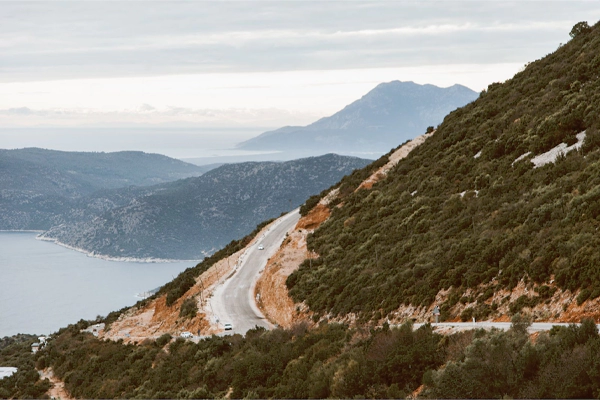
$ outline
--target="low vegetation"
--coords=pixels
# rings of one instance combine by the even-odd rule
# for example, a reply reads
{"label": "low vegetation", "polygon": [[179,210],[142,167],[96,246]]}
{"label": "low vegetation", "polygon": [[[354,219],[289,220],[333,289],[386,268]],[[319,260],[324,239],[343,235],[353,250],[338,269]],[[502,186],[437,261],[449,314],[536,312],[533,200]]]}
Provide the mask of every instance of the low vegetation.
{"label": "low vegetation", "polygon": [[69,392],[77,398],[209,398],[224,397],[229,391],[231,398],[313,398],[366,396],[371,397],[401,397],[414,390],[420,385],[424,373],[441,365],[444,359],[441,337],[427,325],[413,332],[411,323],[392,330],[388,327],[370,332],[350,329],[346,326],[337,324],[323,324],[312,330],[301,324],[289,330],[276,329],[270,332],[258,327],[243,337],[238,335],[205,339],[196,344],[179,338],[165,346],[164,338],[145,342],[138,346],[109,341],[101,341],[88,334],[80,333],[77,325],[65,330],[45,353],[45,357],[53,366],[55,373],[63,379]]}
{"label": "low vegetation", "polygon": [[[256,328],[243,337],[239,335],[206,338],[198,343],[164,335],[155,341],[147,340],[138,345],[99,340],[90,334],[81,332],[81,323],[62,329],[50,345],[36,356],[38,364],[50,365],[72,396],[80,398],[219,398],[228,395],[233,398],[402,398],[418,393],[419,397],[446,398],[591,398],[600,395],[600,363],[595,356],[600,350],[600,337],[593,321],[585,319],[582,324],[560,327],[538,334],[534,340],[526,333],[531,319],[517,314],[509,331],[472,330],[445,336],[435,333],[429,324],[414,330],[411,321],[395,328],[385,325],[377,329],[351,328],[343,324],[322,323],[311,330],[301,323],[287,330],[277,329],[272,331]],[[35,382],[36,371],[29,367],[31,381],[27,381],[25,370],[6,385],[1,381],[4,397],[40,397],[48,386],[47,382]],[[31,366],[35,357],[28,353],[27,357]]]}
{"label": "low vegetation", "polygon": [[307,215],[309,211],[317,205],[322,198],[335,189],[340,189],[340,195],[337,199],[338,202],[346,195],[357,189],[359,185],[373,173],[388,162],[390,154],[396,149],[392,149],[389,153],[381,157],[363,168],[354,170],[353,172],[345,176],[337,183],[319,193],[308,198],[300,208],[300,215],[303,216]]}
{"label": "low vegetation", "polygon": [[[529,339],[526,330],[527,322],[520,318],[509,332],[494,331],[490,332],[476,331],[470,344],[438,370],[426,373],[423,379],[427,389],[421,394],[425,397],[442,398],[596,398],[600,393],[600,361],[596,356],[600,350],[600,340],[595,323],[591,320],[584,320],[581,326],[555,327],[548,333],[541,334],[534,343]],[[449,336],[448,341],[454,340]]]}

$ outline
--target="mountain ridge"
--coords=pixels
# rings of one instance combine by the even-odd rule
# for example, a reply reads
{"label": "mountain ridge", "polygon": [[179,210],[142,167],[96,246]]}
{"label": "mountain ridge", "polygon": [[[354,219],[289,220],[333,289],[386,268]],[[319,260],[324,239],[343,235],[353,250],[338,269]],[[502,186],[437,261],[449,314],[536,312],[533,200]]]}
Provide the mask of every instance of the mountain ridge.
{"label": "mountain ridge", "polygon": [[456,84],[447,88],[442,88],[432,85],[419,85],[413,82],[392,81],[380,84],[359,99],[347,105],[341,110],[328,117],[324,117],[306,126],[287,126],[273,131],[269,131],[239,144],[237,148],[249,150],[315,151],[360,152],[368,151],[382,154],[388,151],[399,143],[412,138],[423,132],[427,127],[438,124],[448,112],[477,98],[477,93],[464,86]]}
{"label": "mountain ridge", "polygon": [[200,259],[233,240],[244,235],[260,222],[296,207],[307,197],[324,189],[355,169],[367,165],[370,161],[353,157],[330,155],[285,162],[253,162],[225,165],[210,171],[199,177],[182,180],[146,189],[146,193],[139,196],[125,197],[129,202],[97,214],[92,218],[86,218],[52,227],[40,236],[43,240],[54,240],[62,244],[101,256],[116,258]]}
{"label": "mountain ridge", "polygon": [[51,226],[64,222],[63,215],[71,208],[85,208],[88,206],[81,200],[97,192],[131,186],[146,187],[187,177],[202,175],[207,169],[161,155],[138,152],[95,153],[85,152],[67,152],[34,148],[7,150],[0,149],[0,229],[11,230],[45,230]]}

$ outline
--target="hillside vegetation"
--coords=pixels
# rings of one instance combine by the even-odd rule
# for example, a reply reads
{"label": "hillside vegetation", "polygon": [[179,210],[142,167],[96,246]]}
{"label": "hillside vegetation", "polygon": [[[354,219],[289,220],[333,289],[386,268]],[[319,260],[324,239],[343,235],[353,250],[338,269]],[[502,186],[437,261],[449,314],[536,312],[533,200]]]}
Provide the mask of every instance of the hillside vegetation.
{"label": "hillside vegetation", "polygon": [[[147,340],[137,345],[101,340],[80,331],[87,324],[83,321],[62,330],[50,346],[35,356],[38,367],[52,366],[56,374],[64,380],[66,389],[76,398],[351,398],[405,398],[411,395],[428,398],[590,398],[600,394],[600,363],[595,355],[600,349],[600,337],[592,320],[585,320],[580,326],[556,327],[531,341],[527,333],[528,320],[516,315],[508,332],[476,330],[445,336],[435,333],[429,324],[414,330],[411,322],[392,328],[386,325],[376,330],[352,329],[340,324],[321,324],[311,330],[301,324],[287,330],[279,329],[269,331],[259,328],[249,331],[245,337],[238,335],[206,338],[197,343],[164,335],[155,341]],[[4,393],[30,394],[35,391],[12,391],[10,385]],[[44,382],[37,382],[35,388],[43,387]]]}
{"label": "hillside vegetation", "polygon": [[[311,310],[322,315],[339,316],[355,313],[365,320],[379,320],[403,306],[431,306],[439,293],[443,291],[442,317],[456,317],[452,310],[460,302],[469,306],[462,316],[484,318],[493,314],[508,298],[491,301],[492,295],[502,289],[511,290],[522,281],[531,291],[511,306],[511,312],[546,301],[559,289],[578,293],[577,302],[600,296],[600,235],[600,121],[600,27],[579,30],[571,41],[542,59],[529,64],[510,81],[490,85],[476,101],[449,114],[432,137],[416,149],[371,190],[346,191],[338,200],[343,206],[334,208],[331,218],[308,238],[309,249],[320,255],[319,259],[305,262],[287,281],[292,296],[299,302],[306,302]],[[563,148],[585,137],[581,148],[559,156],[554,162],[535,168],[532,159],[563,143]]]}

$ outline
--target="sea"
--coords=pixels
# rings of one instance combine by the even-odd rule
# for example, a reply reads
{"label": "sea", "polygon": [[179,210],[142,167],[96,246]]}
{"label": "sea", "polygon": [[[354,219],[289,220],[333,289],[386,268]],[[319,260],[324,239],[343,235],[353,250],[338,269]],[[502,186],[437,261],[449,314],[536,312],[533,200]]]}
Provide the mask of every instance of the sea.
{"label": "sea", "polygon": [[0,232],[0,338],[21,333],[47,335],[81,319],[89,320],[134,304],[146,294],[170,281],[181,272],[197,263],[193,261],[180,261],[159,263],[110,261],[91,257],[79,252],[65,248],[54,243],[37,240],[35,232]]}
{"label": "sea", "polygon": [[258,152],[243,151],[235,148],[236,144],[256,136],[263,132],[272,128],[265,127],[243,128],[206,128],[172,127],[122,127],[106,128],[84,127],[52,127],[12,128],[0,127],[0,148],[7,149],[34,147],[65,151],[81,151],[110,152],[128,150],[134,150],[160,154],[179,159],[220,157],[229,156],[251,156]]}

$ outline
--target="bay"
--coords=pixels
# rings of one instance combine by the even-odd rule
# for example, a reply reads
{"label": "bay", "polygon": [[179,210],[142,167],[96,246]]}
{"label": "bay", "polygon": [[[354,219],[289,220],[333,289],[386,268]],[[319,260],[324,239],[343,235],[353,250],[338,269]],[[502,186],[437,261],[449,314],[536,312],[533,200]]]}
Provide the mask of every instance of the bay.
{"label": "bay", "polygon": [[194,261],[181,261],[169,263],[153,263],[108,261],[96,258],[47,242],[36,240],[36,233],[28,232],[0,232],[0,337],[21,333],[42,334],[49,334],[69,324],[74,323],[81,319],[93,319],[98,315],[104,316],[110,312],[132,305],[140,299],[139,294],[155,289],[171,280],[184,270],[195,265]]}

